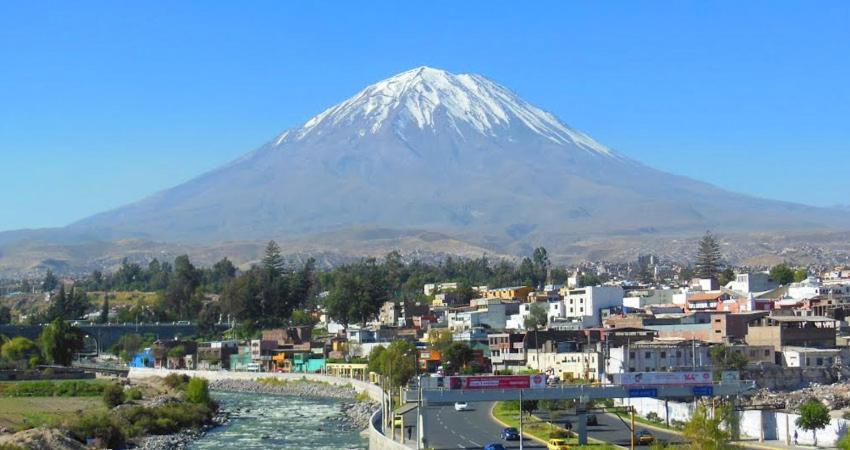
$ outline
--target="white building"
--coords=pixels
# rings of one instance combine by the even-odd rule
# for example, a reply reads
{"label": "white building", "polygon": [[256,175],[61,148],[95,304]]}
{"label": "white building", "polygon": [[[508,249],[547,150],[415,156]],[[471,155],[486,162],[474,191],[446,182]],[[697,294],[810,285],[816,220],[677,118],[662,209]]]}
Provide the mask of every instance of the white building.
{"label": "white building", "polygon": [[475,307],[466,308],[462,310],[449,312],[448,315],[448,327],[453,331],[462,331],[481,326],[488,327],[493,330],[502,330],[506,329],[507,321],[510,316],[518,313],[519,304],[511,303],[494,302],[489,304]]}
{"label": "white building", "polygon": [[644,309],[649,306],[654,305],[672,304],[674,295],[681,293],[680,289],[646,289],[631,291],[629,296],[623,298],[623,306],[628,308],[637,309]]}
{"label": "white building", "polygon": [[725,287],[737,293],[745,295],[761,293],[775,289],[779,287],[778,283],[773,281],[766,272],[757,272],[753,273],[744,273],[736,275],[735,280],[729,282]]}
{"label": "white building", "polygon": [[583,327],[597,327],[601,325],[603,316],[602,311],[613,307],[622,307],[624,294],[622,287],[618,286],[594,286],[568,290],[563,301],[564,303],[564,317],[565,319],[581,323]]}
{"label": "white building", "polygon": [[608,375],[619,373],[634,372],[662,372],[689,369],[698,369],[710,367],[712,364],[709,352],[709,345],[700,341],[680,340],[667,342],[658,340],[649,342],[640,342],[621,347],[614,347],[609,349],[609,356],[606,362],[606,371]]}
{"label": "white building", "polygon": [[827,368],[832,367],[841,353],[841,349],[823,349],[804,347],[787,346],[782,348],[781,354],[782,356],[782,365],[786,367],[817,368]]}
{"label": "white building", "polygon": [[799,283],[793,283],[788,286],[788,296],[795,300],[803,300],[813,298],[819,296],[841,298],[850,296],[850,285],[842,284],[839,283],[826,285],[820,281],[811,277]]}

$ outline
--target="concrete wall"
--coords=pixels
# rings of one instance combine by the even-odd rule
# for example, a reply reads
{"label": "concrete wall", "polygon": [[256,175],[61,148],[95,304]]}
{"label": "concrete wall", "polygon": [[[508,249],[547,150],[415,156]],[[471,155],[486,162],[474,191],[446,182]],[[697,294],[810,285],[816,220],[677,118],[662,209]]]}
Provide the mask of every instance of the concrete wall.
{"label": "concrete wall", "polygon": [[[791,440],[787,443],[792,446],[794,432],[797,431],[797,441],[799,445],[814,445],[813,433],[796,427],[796,420],[800,415],[778,411],[761,411],[751,410],[741,412],[741,417],[739,421],[741,437],[758,439],[760,435],[760,429],[764,430],[764,440],[778,440],[785,443],[786,439]],[[817,441],[819,446],[834,446],[839,439],[847,433],[850,422],[841,418],[832,418],[831,423],[825,428],[817,432]],[[652,411],[664,420],[667,414],[663,400],[651,398],[634,398],[617,401],[624,405],[633,405],[638,415],[645,417]],[[690,419],[694,404],[674,402],[670,401],[668,405],[670,420],[684,422]]]}
{"label": "concrete wall", "polygon": [[[275,378],[283,380],[298,380],[305,379],[310,381],[323,382],[335,385],[350,385],[359,393],[365,391],[373,401],[380,404],[382,400],[382,391],[378,386],[358,380],[317,374],[281,373],[255,372],[207,371],[199,370],[178,370],[139,368],[131,368],[127,378],[143,378],[153,376],[163,377],[171,373],[175,373],[204,378],[210,380],[255,380],[259,378]],[[391,440],[380,431],[381,425],[381,411],[379,407],[372,416],[368,430],[370,450],[409,450],[409,447]]]}

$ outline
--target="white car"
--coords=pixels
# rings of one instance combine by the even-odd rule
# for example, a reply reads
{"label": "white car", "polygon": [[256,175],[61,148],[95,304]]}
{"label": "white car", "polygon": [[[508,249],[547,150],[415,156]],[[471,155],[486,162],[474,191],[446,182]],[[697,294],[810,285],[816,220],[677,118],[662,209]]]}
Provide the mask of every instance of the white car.
{"label": "white car", "polygon": [[468,403],[466,402],[456,402],[454,405],[455,410],[458,411],[464,411],[468,410]]}

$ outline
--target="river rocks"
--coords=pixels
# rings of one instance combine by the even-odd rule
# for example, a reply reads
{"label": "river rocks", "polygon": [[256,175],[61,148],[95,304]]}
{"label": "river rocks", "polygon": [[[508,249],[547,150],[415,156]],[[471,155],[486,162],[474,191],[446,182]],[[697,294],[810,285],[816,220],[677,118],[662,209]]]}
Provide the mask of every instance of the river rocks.
{"label": "river rocks", "polygon": [[298,396],[304,397],[327,398],[345,400],[340,405],[340,414],[332,419],[337,425],[345,428],[361,430],[367,428],[371,416],[378,407],[374,402],[353,401],[356,396],[356,391],[350,386],[340,386],[323,383],[318,383],[303,381],[279,382],[262,382],[250,380],[224,380],[210,381],[210,389],[216,390],[257,394]]}
{"label": "river rocks", "polygon": [[228,413],[220,410],[213,418],[210,423],[206,425],[200,430],[185,430],[178,433],[167,435],[155,435],[147,436],[136,439],[135,448],[146,450],[179,450],[188,449],[194,440],[198,439],[211,429],[225,424],[229,419]]}
{"label": "river rocks", "polygon": [[251,380],[214,380],[210,382],[210,389],[235,392],[278,395],[286,395],[304,397],[329,398],[344,400],[353,400],[357,392],[350,386],[340,386],[323,383],[318,383],[303,381],[277,382],[262,382]]}

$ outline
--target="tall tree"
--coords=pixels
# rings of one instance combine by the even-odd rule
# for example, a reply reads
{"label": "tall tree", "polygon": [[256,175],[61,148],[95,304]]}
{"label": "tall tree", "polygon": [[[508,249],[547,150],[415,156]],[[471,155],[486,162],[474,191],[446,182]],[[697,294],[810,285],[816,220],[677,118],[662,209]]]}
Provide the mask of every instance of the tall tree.
{"label": "tall tree", "polygon": [[109,301],[109,292],[105,292],[103,300],[99,320],[100,323],[104,324],[109,322],[109,308],[110,310]]}
{"label": "tall tree", "polygon": [[544,306],[540,303],[533,303],[530,308],[529,313],[524,322],[525,328],[529,330],[538,330],[539,328],[546,327],[548,323],[548,312]]}
{"label": "tall tree", "polygon": [[716,279],[720,270],[722,257],[719,243],[709,230],[707,231],[699,243],[696,267],[696,273],[701,278],[712,278]]}
{"label": "tall tree", "polygon": [[44,358],[48,363],[66,366],[70,365],[74,354],[80,350],[83,346],[83,333],[78,328],[73,327],[63,320],[57,318],[43,329],[38,339]]}
{"label": "tall tree", "polygon": [[11,309],[7,306],[3,305],[0,305],[0,325],[3,325],[11,323],[12,317],[11,313]]}
{"label": "tall tree", "polygon": [[266,247],[264,256],[262,260],[262,266],[274,276],[278,276],[282,274],[285,268],[285,264],[281,254],[281,250],[277,243],[273,240],[268,242]]}
{"label": "tall tree", "polygon": [[442,361],[449,373],[454,373],[459,372],[468,366],[473,358],[473,351],[466,343],[460,342],[454,342],[444,349],[442,353]]}
{"label": "tall tree", "polygon": [[825,428],[831,421],[828,408],[820,401],[815,398],[811,398],[800,405],[800,416],[796,420],[796,425],[806,430],[812,431],[815,446],[817,446],[817,430]]}
{"label": "tall tree", "polygon": [[352,323],[364,324],[376,316],[381,307],[390,297],[386,287],[383,272],[373,257],[350,265],[339,268],[335,282],[324,302],[330,317],[346,326]]}
{"label": "tall tree", "polygon": [[534,249],[532,259],[533,266],[536,278],[535,283],[535,287],[539,289],[547,282],[549,270],[551,266],[547,250],[542,246]]}
{"label": "tall tree", "polygon": [[188,319],[193,317],[198,311],[200,302],[196,295],[196,290],[200,283],[200,274],[192,264],[187,255],[181,255],[175,259],[173,275],[166,290],[164,300],[164,305],[168,313],[174,317],[180,319]]}
{"label": "tall tree", "polygon": [[48,268],[42,283],[42,292],[49,292],[56,288],[59,282],[58,278],[53,273],[52,269]]}

